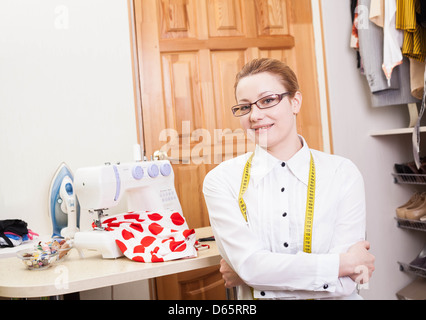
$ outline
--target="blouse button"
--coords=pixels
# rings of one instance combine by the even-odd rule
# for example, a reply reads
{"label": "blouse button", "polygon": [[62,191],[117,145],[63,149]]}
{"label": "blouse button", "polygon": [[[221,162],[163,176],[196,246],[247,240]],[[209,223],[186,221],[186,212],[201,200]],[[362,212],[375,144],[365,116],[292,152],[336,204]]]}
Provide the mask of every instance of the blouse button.
{"label": "blouse button", "polygon": [[284,217],[288,216],[287,215],[287,213],[285,212],[281,215]]}
{"label": "blouse button", "polygon": [[286,163],[285,165],[285,162],[282,162],[281,165],[283,167],[285,167]]}
{"label": "blouse button", "polygon": [[262,291],[259,293],[263,296],[265,296],[265,292],[263,291]]}
{"label": "blouse button", "polygon": [[281,192],[284,192],[285,188],[283,186],[281,189]]}
{"label": "blouse button", "polygon": [[328,288],[328,284],[324,284],[323,289],[326,290]]}
{"label": "blouse button", "polygon": [[284,247],[288,248],[287,247],[289,246],[287,242],[284,242],[283,246],[284,244]]}

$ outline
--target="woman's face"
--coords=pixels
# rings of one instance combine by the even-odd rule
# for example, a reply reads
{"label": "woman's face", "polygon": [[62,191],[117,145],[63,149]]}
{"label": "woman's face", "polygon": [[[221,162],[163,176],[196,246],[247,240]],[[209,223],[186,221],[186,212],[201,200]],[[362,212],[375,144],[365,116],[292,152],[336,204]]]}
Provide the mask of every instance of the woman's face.
{"label": "woman's face", "polygon": [[[240,121],[241,125],[251,139],[261,146],[273,152],[275,148],[285,147],[293,139],[297,136],[297,130],[296,126],[295,115],[299,112],[301,104],[301,95],[298,91],[293,98],[286,96],[275,106],[267,109],[261,109],[256,105],[252,105],[251,111],[246,115],[240,117]],[[268,72],[264,72],[242,78],[237,85],[236,92],[237,103],[252,103],[263,97],[273,94],[281,94],[287,92],[287,90],[282,83],[277,75]]]}

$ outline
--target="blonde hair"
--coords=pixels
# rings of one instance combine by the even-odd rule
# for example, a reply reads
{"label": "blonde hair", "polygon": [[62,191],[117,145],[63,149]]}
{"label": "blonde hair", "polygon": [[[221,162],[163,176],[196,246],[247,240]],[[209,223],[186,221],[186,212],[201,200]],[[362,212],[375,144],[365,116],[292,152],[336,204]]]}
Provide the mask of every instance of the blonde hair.
{"label": "blonde hair", "polygon": [[247,63],[236,76],[234,87],[234,95],[236,92],[237,86],[239,82],[242,78],[264,72],[266,72],[277,75],[288,92],[290,92],[290,98],[293,98],[296,92],[299,91],[299,86],[298,82],[297,77],[291,68],[285,63],[281,61],[276,59],[266,58],[261,58],[259,59],[255,59]]}

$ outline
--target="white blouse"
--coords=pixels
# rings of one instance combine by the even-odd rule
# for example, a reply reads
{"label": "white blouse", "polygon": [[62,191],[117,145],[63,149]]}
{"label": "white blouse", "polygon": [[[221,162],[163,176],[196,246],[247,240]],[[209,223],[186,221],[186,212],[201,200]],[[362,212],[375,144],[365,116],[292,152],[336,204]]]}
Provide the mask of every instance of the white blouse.
{"label": "white blouse", "polygon": [[[355,292],[356,283],[348,277],[339,278],[339,253],[346,252],[351,245],[365,238],[365,195],[363,179],[358,169],[350,160],[337,156],[310,149],[303,138],[299,136],[304,146],[289,160],[284,162],[274,157],[260,147],[256,147],[252,163],[251,175],[248,188],[243,197],[247,206],[248,223],[243,217],[238,204],[238,198],[244,165],[252,153],[245,154],[223,162],[208,173],[204,181],[203,190],[210,218],[211,226],[221,255],[247,285],[240,288],[238,298],[249,299],[253,296],[249,287],[253,288],[254,297],[262,299],[306,299],[358,297]],[[316,173],[316,182],[312,242],[312,253],[303,253],[303,239],[310,157],[310,151],[313,156]]]}

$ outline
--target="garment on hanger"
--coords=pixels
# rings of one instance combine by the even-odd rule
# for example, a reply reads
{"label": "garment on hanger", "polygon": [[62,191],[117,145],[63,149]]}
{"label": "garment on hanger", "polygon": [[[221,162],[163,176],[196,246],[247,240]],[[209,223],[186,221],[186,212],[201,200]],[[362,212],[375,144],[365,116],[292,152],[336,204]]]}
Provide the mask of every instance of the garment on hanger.
{"label": "garment on hanger", "polygon": [[401,47],[403,42],[403,31],[397,30],[395,26],[396,4],[396,0],[387,0],[384,9],[384,24],[383,29],[384,33],[383,52],[383,63],[382,68],[385,74],[389,87],[393,69],[398,65],[402,64],[403,56],[401,51]]}
{"label": "garment on hanger", "polygon": [[383,28],[384,26],[384,0],[371,0],[370,11],[370,16],[369,14],[370,21],[374,23],[378,26]]}
{"label": "garment on hanger", "polygon": [[404,30],[404,37],[402,49],[402,54],[407,57],[415,59],[421,62],[424,62],[426,58],[426,28],[417,23],[416,15],[421,17],[421,5],[420,0],[397,0],[396,27],[398,29]]}
{"label": "garment on hanger", "polygon": [[357,68],[361,68],[361,64],[359,50],[358,28],[357,26],[358,24],[358,14],[356,9],[358,5],[358,0],[351,0],[351,9],[352,29],[350,39],[350,47],[356,50],[357,56]]}
{"label": "garment on hanger", "polygon": [[392,77],[392,82],[396,77],[400,85],[399,89],[390,89],[379,91],[372,93],[371,98],[372,106],[376,107],[407,104],[414,103],[419,103],[422,101],[417,99],[411,94],[410,77],[410,63],[408,58],[404,57],[403,59],[403,63],[394,69]]}
{"label": "garment on hanger", "polygon": [[[364,74],[366,77],[370,90],[372,93],[388,89],[389,88],[398,89],[400,85],[398,76],[391,79],[391,84],[390,88],[382,69],[383,59],[383,43],[384,39],[383,34],[383,29],[370,21],[369,19],[365,19],[362,16],[363,26],[358,28],[359,46],[359,51],[363,68]],[[370,8],[371,0],[359,0],[358,3],[360,8]],[[369,10],[364,11],[364,9],[359,9],[360,14],[365,15]]]}

